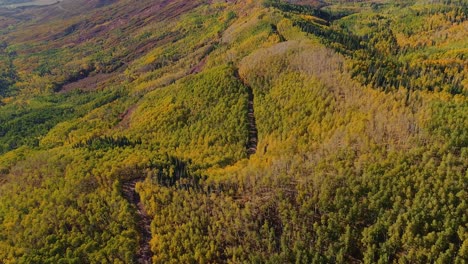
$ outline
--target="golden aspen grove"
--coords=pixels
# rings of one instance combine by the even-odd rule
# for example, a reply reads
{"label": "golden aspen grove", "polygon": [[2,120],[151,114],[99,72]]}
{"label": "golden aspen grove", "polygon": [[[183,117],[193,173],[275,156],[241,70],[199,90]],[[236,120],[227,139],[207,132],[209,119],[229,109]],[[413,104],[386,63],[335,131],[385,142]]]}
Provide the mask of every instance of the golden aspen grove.
{"label": "golden aspen grove", "polygon": [[462,0],[217,0],[0,0],[0,263],[376,263],[468,263],[468,1]]}

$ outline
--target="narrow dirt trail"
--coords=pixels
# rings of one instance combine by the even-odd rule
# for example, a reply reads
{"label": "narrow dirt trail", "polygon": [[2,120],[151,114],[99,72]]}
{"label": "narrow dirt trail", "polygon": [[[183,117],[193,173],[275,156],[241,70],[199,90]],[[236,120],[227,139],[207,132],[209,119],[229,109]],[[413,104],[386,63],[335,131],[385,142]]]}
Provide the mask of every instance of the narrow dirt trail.
{"label": "narrow dirt trail", "polygon": [[247,153],[249,156],[256,153],[258,141],[258,131],[256,126],[256,122],[254,108],[254,95],[251,87],[250,86],[246,86],[248,90],[248,113],[247,117],[249,133],[249,139],[247,145]]}
{"label": "narrow dirt trail", "polygon": [[257,149],[258,139],[258,132],[256,122],[254,107],[254,94],[252,89],[240,76],[238,71],[237,69],[234,73],[235,77],[247,88],[248,98],[247,110],[248,110],[247,114],[248,130],[248,141],[246,146],[247,150],[247,155],[250,156],[256,153]]}
{"label": "narrow dirt trail", "polygon": [[123,196],[132,204],[136,207],[137,211],[137,216],[138,224],[142,238],[140,241],[139,248],[137,255],[137,259],[138,263],[149,264],[151,263],[152,253],[150,248],[151,232],[150,226],[151,220],[149,216],[147,215],[143,205],[140,200],[139,196],[135,190],[135,186],[137,182],[141,181],[141,179],[136,179],[124,182],[122,186]]}

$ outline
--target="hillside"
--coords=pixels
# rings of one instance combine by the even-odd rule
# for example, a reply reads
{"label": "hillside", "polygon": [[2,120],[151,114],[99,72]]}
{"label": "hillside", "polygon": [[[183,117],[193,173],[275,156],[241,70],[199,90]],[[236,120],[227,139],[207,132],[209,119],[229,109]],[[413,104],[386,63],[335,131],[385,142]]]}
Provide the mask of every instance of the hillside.
{"label": "hillside", "polygon": [[64,0],[50,5],[0,9],[0,263],[464,263],[468,261],[468,5],[462,0],[347,1],[156,0]]}

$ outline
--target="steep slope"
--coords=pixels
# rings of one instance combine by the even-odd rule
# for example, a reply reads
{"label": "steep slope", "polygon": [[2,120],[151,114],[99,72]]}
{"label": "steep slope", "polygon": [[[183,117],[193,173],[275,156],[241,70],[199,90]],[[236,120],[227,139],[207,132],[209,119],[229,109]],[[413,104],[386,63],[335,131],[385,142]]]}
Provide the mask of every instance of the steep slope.
{"label": "steep slope", "polygon": [[66,0],[51,6],[0,11],[0,59],[0,258],[3,262],[50,263],[170,263],[432,263],[464,263],[467,259],[467,224],[468,145],[466,41],[467,10],[464,2],[386,1],[187,1],[183,0],[155,1],[100,1]]}

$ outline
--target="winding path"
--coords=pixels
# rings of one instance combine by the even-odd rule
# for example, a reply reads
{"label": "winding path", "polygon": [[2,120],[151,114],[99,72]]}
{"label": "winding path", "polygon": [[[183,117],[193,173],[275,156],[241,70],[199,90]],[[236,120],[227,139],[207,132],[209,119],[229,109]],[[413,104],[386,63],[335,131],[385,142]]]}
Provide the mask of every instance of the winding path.
{"label": "winding path", "polygon": [[137,255],[137,262],[144,264],[151,264],[152,253],[150,248],[151,232],[150,226],[151,220],[149,216],[147,215],[143,205],[140,200],[140,196],[136,193],[135,188],[136,183],[142,180],[138,178],[128,181],[124,182],[122,186],[123,196],[132,204],[136,207],[137,211],[137,217],[139,229],[142,236],[140,240],[139,249]]}

